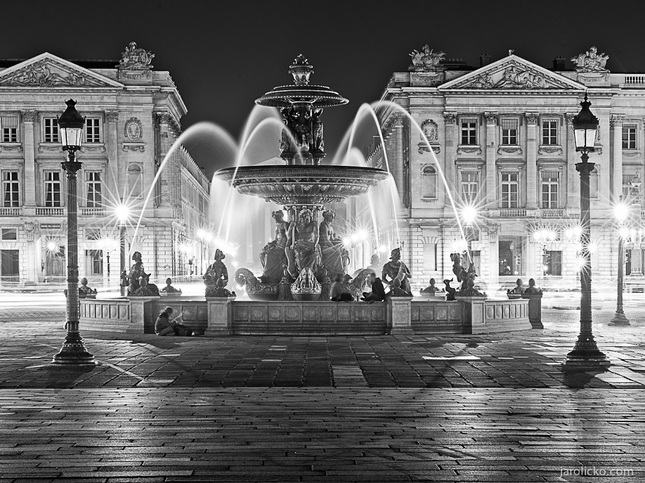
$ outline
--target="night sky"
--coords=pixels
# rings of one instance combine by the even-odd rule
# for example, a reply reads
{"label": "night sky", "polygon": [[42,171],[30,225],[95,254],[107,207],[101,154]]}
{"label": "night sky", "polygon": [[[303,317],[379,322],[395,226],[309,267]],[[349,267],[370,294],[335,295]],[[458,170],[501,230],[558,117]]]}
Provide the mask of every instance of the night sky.
{"label": "night sky", "polygon": [[[324,115],[326,150],[332,154],[361,103],[379,99],[393,71],[407,71],[410,52],[427,44],[477,67],[481,53],[489,53],[496,61],[509,51],[548,68],[556,56],[569,58],[595,45],[610,57],[607,67],[613,71],[645,71],[645,30],[642,25],[645,7],[641,1],[474,1],[299,1],[176,1],[114,0],[110,1],[28,1],[3,3],[0,58],[25,59],[46,51],[67,59],[118,59],[130,40],[157,55],[152,62],[157,70],[169,70],[190,112],[181,120],[184,129],[199,121],[214,121],[238,138],[255,99],[274,86],[292,82],[286,69],[298,53],[303,52],[316,69],[311,81],[329,86],[351,100],[347,106],[327,110]],[[204,142],[191,150],[208,172],[219,167]]]}

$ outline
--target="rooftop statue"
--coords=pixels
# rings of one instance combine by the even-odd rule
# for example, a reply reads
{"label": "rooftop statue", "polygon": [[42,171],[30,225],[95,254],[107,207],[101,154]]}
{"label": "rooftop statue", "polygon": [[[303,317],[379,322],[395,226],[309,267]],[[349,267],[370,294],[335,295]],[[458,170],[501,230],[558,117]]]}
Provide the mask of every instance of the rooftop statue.
{"label": "rooftop statue", "polygon": [[412,60],[412,64],[408,67],[410,71],[416,71],[435,72],[440,70],[440,63],[445,59],[445,53],[440,51],[434,52],[427,44],[423,46],[421,51],[414,50],[409,54]]}
{"label": "rooftop statue", "polygon": [[575,64],[577,73],[605,73],[610,71],[606,68],[606,64],[609,58],[609,56],[603,53],[599,55],[596,47],[592,46],[589,50],[576,56],[571,58],[571,61]]}
{"label": "rooftop statue", "polygon": [[119,65],[119,69],[132,70],[148,70],[153,68],[151,62],[155,55],[148,51],[142,48],[138,48],[136,42],[130,42],[123,53]]}

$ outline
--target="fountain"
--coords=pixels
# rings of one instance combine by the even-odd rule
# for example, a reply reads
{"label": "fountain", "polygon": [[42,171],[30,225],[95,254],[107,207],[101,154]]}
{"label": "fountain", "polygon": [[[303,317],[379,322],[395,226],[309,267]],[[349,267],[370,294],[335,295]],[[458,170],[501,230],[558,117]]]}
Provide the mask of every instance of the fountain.
{"label": "fountain", "polygon": [[[280,143],[280,157],[285,163],[281,165],[239,166],[222,169],[215,173],[215,178],[226,181],[241,194],[257,196],[265,200],[282,206],[289,215],[289,223],[275,212],[276,238],[264,247],[261,257],[263,272],[259,278],[247,267],[236,270],[235,278],[238,284],[244,286],[251,300],[278,300],[280,283],[291,283],[291,297],[297,301],[328,299],[328,288],[331,284],[330,279],[346,273],[349,257],[341,239],[335,233],[332,225],[335,215],[333,211],[324,209],[326,204],[342,201],[349,197],[367,193],[368,189],[389,176],[383,169],[361,166],[320,165],[325,156],[322,118],[323,108],[347,104],[348,100],[328,87],[309,84],[313,67],[301,53],[288,69],[294,80],[293,85],[278,86],[256,100],[256,104],[279,109],[284,126]],[[322,213],[324,220],[319,222]]]}

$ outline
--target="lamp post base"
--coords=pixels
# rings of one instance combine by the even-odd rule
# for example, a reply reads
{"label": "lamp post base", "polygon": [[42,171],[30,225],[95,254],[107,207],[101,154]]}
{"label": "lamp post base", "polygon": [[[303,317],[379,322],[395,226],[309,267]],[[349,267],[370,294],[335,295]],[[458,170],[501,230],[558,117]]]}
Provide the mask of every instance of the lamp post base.
{"label": "lamp post base", "polygon": [[586,335],[581,334],[578,339],[574,348],[571,352],[567,354],[566,358],[562,365],[563,371],[573,371],[577,372],[584,371],[602,371],[611,365],[609,360],[604,353],[599,350],[592,335]]}
{"label": "lamp post base", "polygon": [[614,315],[607,325],[612,326],[629,326],[631,325],[629,321],[626,317],[623,311],[616,311],[615,315]]}
{"label": "lamp post base", "polygon": [[88,352],[83,343],[83,340],[78,332],[74,333],[68,333],[61,349],[59,353],[53,356],[52,364],[57,365],[95,365],[96,363],[93,355]]}

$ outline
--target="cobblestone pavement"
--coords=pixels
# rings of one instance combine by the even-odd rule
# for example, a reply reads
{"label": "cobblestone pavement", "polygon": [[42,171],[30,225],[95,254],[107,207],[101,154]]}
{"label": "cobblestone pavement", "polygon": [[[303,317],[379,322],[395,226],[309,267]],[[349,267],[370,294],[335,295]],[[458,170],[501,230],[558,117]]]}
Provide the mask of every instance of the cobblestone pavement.
{"label": "cobblestone pavement", "polygon": [[645,397],[645,344],[642,340],[645,314],[628,314],[633,325],[628,328],[606,327],[611,312],[594,311],[597,342],[613,362],[609,371],[597,374],[564,375],[558,365],[576,341],[578,312],[544,310],[545,330],[487,336],[303,337],[160,338],[150,335],[127,338],[84,332],[86,345],[100,363],[94,368],[54,367],[48,364],[64,338],[62,317],[53,315],[42,319],[18,318],[0,323],[5,338],[0,357],[0,481],[168,482],[183,481],[643,481],[645,473]]}

